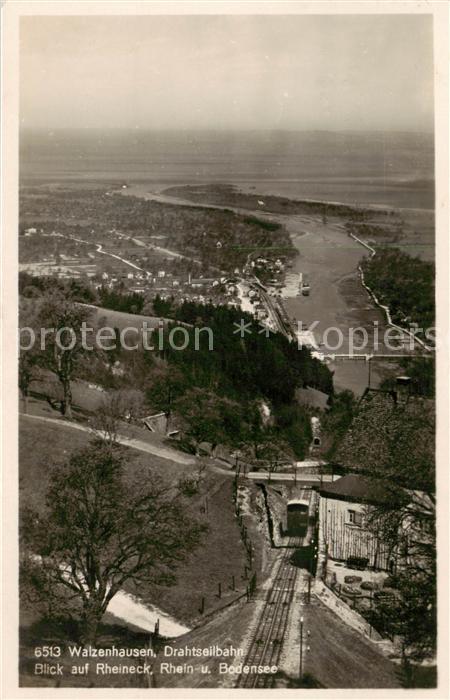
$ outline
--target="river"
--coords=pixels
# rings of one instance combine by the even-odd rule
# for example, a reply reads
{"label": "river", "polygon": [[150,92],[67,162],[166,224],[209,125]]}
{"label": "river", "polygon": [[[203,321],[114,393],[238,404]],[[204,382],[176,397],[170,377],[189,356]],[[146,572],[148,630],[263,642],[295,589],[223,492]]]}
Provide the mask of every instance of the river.
{"label": "river", "polygon": [[[350,329],[365,328],[371,341],[376,327],[380,338],[387,327],[385,316],[375,305],[359,280],[358,264],[367,251],[345,231],[343,219],[331,218],[324,224],[320,216],[286,215],[264,212],[262,218],[280,223],[286,227],[298,252],[291,271],[297,275],[301,272],[308,276],[311,288],[310,296],[285,297],[284,303],[288,314],[297,322],[301,321],[304,328],[314,324],[314,334],[321,351],[327,354],[348,353]],[[369,363],[357,360],[347,361],[328,361],[329,369],[334,372],[334,383],[337,390],[349,389],[360,396],[368,385],[369,377]],[[167,185],[152,185],[150,190],[148,185],[138,183],[121,190],[121,194],[141,197],[161,202],[188,206],[195,205],[192,201],[164,194],[164,189]],[[370,363],[370,385],[376,388],[384,378],[396,370],[393,361],[376,360]],[[262,217],[262,212],[228,206],[226,208],[240,214]],[[195,202],[196,206],[221,209],[225,207],[212,204]],[[366,348],[354,352],[373,353],[373,343],[369,342]],[[381,342],[377,351],[391,353]],[[362,335],[355,330],[354,334],[355,344]],[[343,339],[339,347],[335,347],[340,339],[340,333]],[[325,340],[327,347],[320,346]]]}

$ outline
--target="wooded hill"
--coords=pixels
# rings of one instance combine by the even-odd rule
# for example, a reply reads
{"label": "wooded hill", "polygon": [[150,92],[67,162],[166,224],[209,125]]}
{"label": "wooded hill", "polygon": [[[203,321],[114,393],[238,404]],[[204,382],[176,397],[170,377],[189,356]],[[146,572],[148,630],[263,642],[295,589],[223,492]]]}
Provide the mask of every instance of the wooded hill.
{"label": "wooded hill", "polygon": [[416,257],[412,257],[396,248],[379,247],[374,257],[363,259],[362,266],[366,283],[381,302],[389,307],[394,322],[404,326],[415,322],[421,328],[425,330],[434,326],[435,318],[435,267],[433,263],[426,262]]}

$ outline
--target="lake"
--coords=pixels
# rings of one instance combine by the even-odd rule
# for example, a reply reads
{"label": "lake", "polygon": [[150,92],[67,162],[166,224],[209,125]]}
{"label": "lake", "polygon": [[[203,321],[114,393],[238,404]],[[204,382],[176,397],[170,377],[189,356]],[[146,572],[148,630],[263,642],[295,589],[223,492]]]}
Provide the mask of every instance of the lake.
{"label": "lake", "polygon": [[326,132],[238,131],[234,132],[190,131],[61,130],[57,131],[23,131],[20,136],[20,167],[21,183],[79,181],[124,181],[128,183],[146,183],[150,187],[166,185],[223,182],[235,184],[244,189],[253,189],[261,193],[326,201],[424,209],[434,209],[434,140],[432,134],[405,132]]}

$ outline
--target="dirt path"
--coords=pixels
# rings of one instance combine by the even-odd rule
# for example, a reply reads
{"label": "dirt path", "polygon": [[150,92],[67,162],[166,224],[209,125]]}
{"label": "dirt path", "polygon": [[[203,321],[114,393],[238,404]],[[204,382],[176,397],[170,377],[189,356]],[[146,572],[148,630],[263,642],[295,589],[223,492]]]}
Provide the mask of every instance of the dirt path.
{"label": "dirt path", "polygon": [[[116,439],[118,443],[131,448],[154,455],[158,457],[172,461],[182,465],[191,465],[195,463],[195,459],[181,454],[177,451],[167,447],[161,447],[147,443],[137,439],[127,437],[119,434]],[[21,416],[32,419],[49,423],[60,426],[74,429],[92,434],[96,432],[84,425],[60,419],[52,418],[30,414],[20,413]]]}
{"label": "dirt path", "polygon": [[82,243],[90,246],[95,244],[97,253],[112,257],[135,269],[144,273],[144,269],[138,266],[134,263],[116,254],[103,250],[103,244],[98,243],[94,241],[87,241],[83,239],[78,238],[74,236],[69,236],[59,233],[58,236],[74,241]]}

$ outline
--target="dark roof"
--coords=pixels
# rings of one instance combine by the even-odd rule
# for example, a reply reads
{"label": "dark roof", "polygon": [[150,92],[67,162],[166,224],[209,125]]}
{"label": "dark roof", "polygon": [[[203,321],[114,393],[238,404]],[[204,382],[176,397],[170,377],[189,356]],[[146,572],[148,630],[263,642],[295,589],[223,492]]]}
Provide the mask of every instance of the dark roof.
{"label": "dark roof", "polygon": [[[334,460],[348,471],[371,476],[377,467],[377,452],[388,448],[389,433],[402,435],[405,424],[408,429],[421,423],[419,445],[427,441],[430,445],[434,445],[434,429],[432,425],[432,415],[434,411],[434,400],[425,397],[410,395],[406,401],[398,400],[396,392],[389,392],[382,390],[366,389],[358,404],[357,409],[350,425],[338,447]],[[358,452],[367,454],[367,460],[357,456]],[[357,448],[364,444],[369,447],[365,451]]]}
{"label": "dark roof", "polygon": [[357,474],[348,474],[331,483],[324,485],[320,490],[321,497],[332,498],[353,502],[380,503],[392,501],[393,495],[386,487],[384,482]]}

